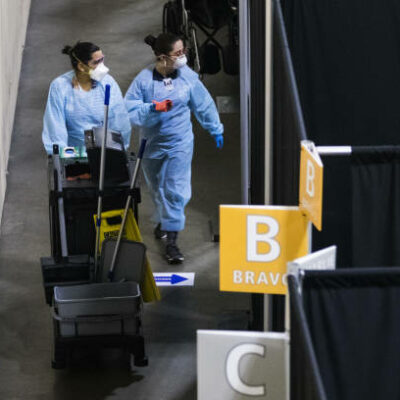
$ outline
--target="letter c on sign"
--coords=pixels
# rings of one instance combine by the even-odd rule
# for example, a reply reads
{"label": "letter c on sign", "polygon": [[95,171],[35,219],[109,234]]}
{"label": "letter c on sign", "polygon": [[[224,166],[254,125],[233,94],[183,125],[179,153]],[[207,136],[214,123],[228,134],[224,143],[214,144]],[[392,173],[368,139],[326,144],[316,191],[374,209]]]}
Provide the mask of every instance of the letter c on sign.
{"label": "letter c on sign", "polygon": [[241,394],[252,396],[261,396],[265,395],[265,385],[253,386],[248,385],[244,382],[242,380],[239,375],[239,365],[241,360],[243,356],[250,354],[255,354],[264,357],[265,355],[265,346],[257,344],[252,344],[241,344],[232,349],[229,353],[227,358],[226,367],[226,374],[228,382],[233,389]]}

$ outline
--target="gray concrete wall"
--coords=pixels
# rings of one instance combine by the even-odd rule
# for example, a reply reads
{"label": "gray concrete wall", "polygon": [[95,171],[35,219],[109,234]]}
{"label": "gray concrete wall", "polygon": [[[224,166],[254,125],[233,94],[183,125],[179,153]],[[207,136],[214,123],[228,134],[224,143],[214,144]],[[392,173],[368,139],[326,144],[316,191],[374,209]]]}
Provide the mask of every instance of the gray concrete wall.
{"label": "gray concrete wall", "polygon": [[26,34],[30,6],[31,0],[0,0],[0,225],[4,201],[7,181],[7,168],[14,118],[18,89],[22,57]]}

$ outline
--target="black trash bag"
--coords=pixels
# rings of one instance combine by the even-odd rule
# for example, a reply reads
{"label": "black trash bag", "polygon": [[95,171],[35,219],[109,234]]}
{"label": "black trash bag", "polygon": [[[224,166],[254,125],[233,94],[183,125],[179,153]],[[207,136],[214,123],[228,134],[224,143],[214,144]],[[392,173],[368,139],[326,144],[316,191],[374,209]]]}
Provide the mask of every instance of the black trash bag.
{"label": "black trash bag", "polygon": [[221,69],[221,64],[219,51],[218,47],[214,44],[210,42],[206,42],[201,45],[199,50],[200,64],[201,68],[200,69],[200,74],[214,74],[218,73]]}

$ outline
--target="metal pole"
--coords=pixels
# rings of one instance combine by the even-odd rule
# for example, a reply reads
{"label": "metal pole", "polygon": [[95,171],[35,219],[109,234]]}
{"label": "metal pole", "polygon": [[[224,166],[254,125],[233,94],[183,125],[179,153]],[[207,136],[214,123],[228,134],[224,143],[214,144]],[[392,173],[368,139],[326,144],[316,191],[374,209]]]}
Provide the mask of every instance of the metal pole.
{"label": "metal pole", "polygon": [[[273,182],[272,174],[273,170],[273,91],[273,6],[273,0],[266,0],[265,29],[265,114],[265,154],[264,167],[265,171],[264,180],[264,192],[265,204],[272,204]],[[271,306],[273,299],[271,295],[263,295],[264,323],[264,331],[270,331],[272,328],[272,310]]]}
{"label": "metal pole", "polygon": [[352,151],[352,147],[350,146],[316,146],[316,149],[319,155],[328,156],[344,156],[351,155]]}
{"label": "metal pole", "polygon": [[59,152],[59,145],[53,145],[53,164],[57,173],[57,182],[58,204],[58,211],[60,231],[61,253],[62,257],[68,257],[68,250],[66,233],[65,214],[64,207],[64,203],[62,195],[63,190],[62,183],[62,179],[60,159]]}
{"label": "metal pole", "polygon": [[327,400],[327,398],[321,374],[313,345],[311,334],[307,323],[307,319],[302,304],[302,298],[298,291],[299,283],[297,279],[294,275],[288,275],[288,290],[291,294],[292,298],[291,303],[291,308],[299,326],[297,335],[305,352],[304,357],[305,366],[306,364],[309,369],[309,384],[315,388],[315,398],[322,400]]}
{"label": "metal pole", "polygon": [[248,0],[241,0],[239,3],[239,36],[240,64],[240,98],[241,142],[241,192],[242,204],[249,204],[249,134],[250,98],[250,50],[249,25],[248,21],[249,17],[248,12]]}
{"label": "metal pole", "polygon": [[105,85],[104,120],[104,128],[102,144],[101,153],[100,163],[99,186],[99,191],[97,212],[96,231],[95,255],[94,259],[95,263],[95,278],[97,278],[98,266],[98,256],[100,244],[100,230],[101,222],[102,202],[102,198],[104,187],[105,164],[106,152],[107,137],[108,123],[108,114],[110,95],[110,85]]}
{"label": "metal pole", "polygon": [[278,33],[280,37],[283,51],[285,68],[289,81],[291,88],[290,92],[292,95],[292,101],[294,106],[294,110],[296,115],[296,120],[300,134],[301,140],[307,140],[307,135],[303,115],[295,74],[291,55],[288,43],[284,20],[280,2],[280,0],[275,0],[276,23],[278,24]]}
{"label": "metal pole", "polygon": [[272,50],[273,44],[273,4],[272,0],[266,0],[265,47],[266,54],[265,55],[265,167],[265,178],[264,190],[265,204],[272,204],[272,177],[273,159],[272,155],[273,137],[273,116],[272,112],[273,106],[273,54]]}

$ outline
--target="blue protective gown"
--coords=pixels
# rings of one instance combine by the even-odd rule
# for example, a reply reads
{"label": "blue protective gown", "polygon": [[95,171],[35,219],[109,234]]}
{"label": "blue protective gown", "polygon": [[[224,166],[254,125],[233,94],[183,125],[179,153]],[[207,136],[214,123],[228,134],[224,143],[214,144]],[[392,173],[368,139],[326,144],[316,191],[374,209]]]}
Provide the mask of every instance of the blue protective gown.
{"label": "blue protective gown", "polygon": [[70,71],[53,80],[50,86],[46,109],[44,116],[42,138],[47,153],[52,154],[52,148],[53,144],[57,144],[61,147],[72,146],[84,146],[84,131],[94,127],[103,125],[104,115],[105,85],[108,84],[111,86],[111,92],[109,108],[109,129],[121,133],[124,141],[125,147],[129,146],[131,131],[131,126],[120,89],[117,83],[110,75],[106,75],[101,82],[96,82],[96,87],[89,91],[85,91],[79,88],[73,88],[72,80],[75,75],[74,71]]}
{"label": "blue protective gown", "polygon": [[[161,229],[168,231],[179,231],[184,229],[185,220],[184,209],[191,197],[191,164],[193,152],[193,133],[191,121],[191,110],[203,128],[209,131],[211,135],[223,134],[223,128],[213,99],[194,71],[185,66],[176,71],[174,78],[165,80],[159,78],[159,74],[154,71],[154,66],[150,66],[139,73],[130,86],[125,96],[125,102],[132,125],[140,130],[141,137],[148,139],[142,163],[144,174],[156,207],[154,222],[161,223]],[[174,105],[169,112],[158,112],[152,111],[152,100],[161,101],[171,99]]]}

